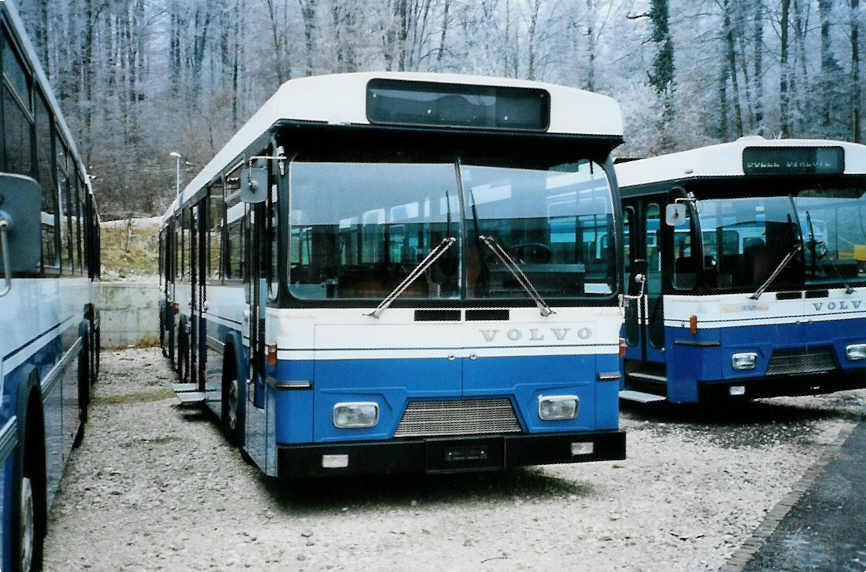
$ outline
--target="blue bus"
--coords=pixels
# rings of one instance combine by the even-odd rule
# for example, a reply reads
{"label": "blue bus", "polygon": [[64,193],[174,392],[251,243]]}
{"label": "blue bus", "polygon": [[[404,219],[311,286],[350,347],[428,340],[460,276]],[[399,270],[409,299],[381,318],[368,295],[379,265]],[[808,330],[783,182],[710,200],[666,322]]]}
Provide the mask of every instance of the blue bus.
{"label": "blue bus", "polygon": [[622,196],[626,239],[625,274],[628,286],[624,335],[627,345],[621,398],[645,402],[665,400],[675,403],[822,393],[866,386],[866,145],[824,140],[770,140],[748,136],[734,142],[620,164],[616,168]]}
{"label": "blue bus", "polygon": [[0,74],[2,78],[0,112],[0,274],[0,434],[0,569],[20,571],[40,569],[47,516],[71,450],[83,436],[91,387],[98,371],[99,315],[92,302],[93,281],[98,278],[99,258],[98,219],[88,176],[14,5],[0,0]]}
{"label": "blue bus", "polygon": [[618,429],[619,333],[622,325],[619,204],[609,152],[623,140],[619,105],[610,98],[556,85],[485,77],[410,73],[356,73],[296,79],[285,83],[197,176],[165,214],[160,234],[163,286],[160,316],[163,344],[181,378],[175,389],[181,401],[212,410],[227,436],[267,475],[280,477],[492,470],[521,465],[620,459],[625,456],[625,434]]}

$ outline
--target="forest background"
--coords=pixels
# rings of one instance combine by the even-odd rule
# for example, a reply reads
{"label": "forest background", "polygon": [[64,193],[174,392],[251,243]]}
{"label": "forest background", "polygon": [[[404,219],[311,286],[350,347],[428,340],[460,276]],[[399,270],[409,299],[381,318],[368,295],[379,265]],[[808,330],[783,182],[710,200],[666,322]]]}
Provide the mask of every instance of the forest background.
{"label": "forest background", "polygon": [[19,10],[91,174],[104,219],[160,214],[175,195],[175,152],[182,154],[182,179],[188,182],[282,82],[297,76],[368,70],[440,71],[504,76],[560,83],[612,95],[622,104],[627,142],[615,151],[618,156],[641,157],[760,134],[766,137],[821,137],[860,141],[862,96],[860,64],[862,11],[858,0],[19,0]]}

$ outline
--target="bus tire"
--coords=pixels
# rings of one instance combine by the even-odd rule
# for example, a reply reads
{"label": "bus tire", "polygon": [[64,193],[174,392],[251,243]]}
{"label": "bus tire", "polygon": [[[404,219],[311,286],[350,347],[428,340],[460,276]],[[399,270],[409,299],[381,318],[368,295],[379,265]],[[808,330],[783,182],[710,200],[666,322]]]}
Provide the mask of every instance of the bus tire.
{"label": "bus tire", "polygon": [[226,438],[233,446],[241,446],[241,441],[243,422],[243,411],[241,397],[241,380],[239,374],[239,369],[233,344],[227,344],[223,362],[221,400],[221,427]]}
{"label": "bus tire", "polygon": [[165,318],[166,314],[165,309],[165,305],[164,301],[161,301],[159,311],[159,343],[162,355],[167,358],[168,354],[166,346],[166,329]]}
{"label": "bus tire", "polygon": [[83,427],[86,423],[88,418],[88,408],[90,401],[91,378],[90,371],[91,356],[90,343],[90,332],[88,327],[84,324],[83,328],[84,332],[82,346],[78,362],[78,399],[80,424],[78,433],[76,434],[75,445],[80,444],[81,437],[83,437]]}
{"label": "bus tire", "polygon": [[44,437],[44,425],[41,404],[41,398],[36,390],[32,389],[29,393],[25,415],[18,420],[23,426],[23,431],[19,428],[19,454],[15,468],[16,477],[13,483],[12,529],[12,570],[18,572],[38,571],[42,569],[43,544],[46,528],[46,491]]}
{"label": "bus tire", "polygon": [[185,329],[185,323],[182,319],[178,324],[177,345],[177,369],[178,377],[181,383],[186,383],[189,373],[189,339]]}
{"label": "bus tire", "polygon": [[99,377],[101,354],[101,323],[99,313],[97,310],[95,321],[96,325],[93,331],[93,336],[94,342],[91,347],[91,351],[93,356],[93,367],[91,371],[92,376],[92,384],[96,384]]}

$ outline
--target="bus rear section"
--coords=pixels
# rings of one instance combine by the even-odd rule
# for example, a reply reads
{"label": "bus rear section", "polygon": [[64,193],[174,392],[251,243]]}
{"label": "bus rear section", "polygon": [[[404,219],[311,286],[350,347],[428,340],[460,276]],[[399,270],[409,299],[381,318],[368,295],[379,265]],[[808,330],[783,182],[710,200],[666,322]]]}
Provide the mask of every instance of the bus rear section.
{"label": "bus rear section", "polygon": [[[643,401],[691,402],[822,393],[866,387],[866,272],[857,257],[866,243],[866,152],[864,146],[832,141],[770,141],[747,137],[736,142],[622,165],[617,171],[625,182],[623,191],[630,250],[626,271],[634,298],[627,311],[625,334],[627,344],[623,397]],[[663,179],[675,172],[694,174],[686,178]]]}

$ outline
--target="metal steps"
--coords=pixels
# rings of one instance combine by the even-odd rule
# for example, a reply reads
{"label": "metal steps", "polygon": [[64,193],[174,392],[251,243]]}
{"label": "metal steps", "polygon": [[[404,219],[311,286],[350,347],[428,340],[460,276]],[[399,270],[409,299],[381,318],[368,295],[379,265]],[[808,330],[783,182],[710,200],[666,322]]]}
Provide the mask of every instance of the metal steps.
{"label": "metal steps", "polygon": [[181,403],[181,405],[191,405],[204,403],[206,394],[204,392],[198,391],[198,384],[180,383],[177,384],[172,384],[172,389]]}
{"label": "metal steps", "polygon": [[641,403],[649,403],[653,402],[666,401],[666,397],[654,394],[633,390],[621,390],[619,393],[619,399]]}
{"label": "metal steps", "polygon": [[182,392],[190,392],[198,390],[198,385],[190,383],[176,383],[171,386],[172,391],[177,393]]}
{"label": "metal steps", "polygon": [[176,394],[182,405],[187,405],[204,403],[205,399],[205,392],[180,392]]}

